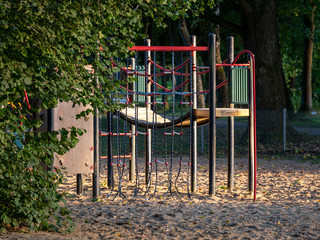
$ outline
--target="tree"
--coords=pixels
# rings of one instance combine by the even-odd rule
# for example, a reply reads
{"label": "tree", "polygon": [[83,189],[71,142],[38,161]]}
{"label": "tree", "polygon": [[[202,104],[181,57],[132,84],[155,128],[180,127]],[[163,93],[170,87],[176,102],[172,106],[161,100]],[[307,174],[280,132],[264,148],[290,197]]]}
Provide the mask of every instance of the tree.
{"label": "tree", "polygon": [[[221,42],[220,29],[220,25],[218,24],[216,24],[215,31],[214,31],[217,37],[216,40],[216,62],[219,63],[217,64],[222,63],[221,54]],[[220,99],[221,103],[220,104],[221,106],[219,107],[228,107],[228,100],[229,102],[228,95],[228,86],[227,84],[223,86],[222,86],[220,90]],[[223,67],[219,67],[217,70],[217,83],[220,84],[228,79],[227,78],[227,77]],[[220,16],[220,2],[217,2],[216,7],[217,5],[217,9],[215,13],[216,16]]]}
{"label": "tree", "polygon": [[[230,0],[221,2],[221,10],[224,14],[217,16],[208,11],[201,17],[203,17],[224,27],[242,36],[244,47],[255,54],[256,62],[256,81],[257,109],[264,110],[277,110],[285,108],[292,109],[292,105],[289,96],[284,77],[278,37],[277,6],[275,0],[244,0],[234,1]],[[230,11],[241,24],[234,23],[223,17],[228,15]]]}
{"label": "tree", "polygon": [[[303,111],[307,110],[306,102],[309,102],[309,106],[313,102],[317,105],[317,100],[319,88],[317,78],[319,71],[318,55],[313,54],[313,49],[316,50],[319,44],[318,38],[319,28],[315,27],[319,22],[318,18],[314,18],[313,15],[316,15],[318,8],[315,7],[320,3],[317,1],[312,1],[313,5],[308,4],[308,1],[281,1],[279,8],[279,24],[280,40],[283,63],[287,84],[290,86],[291,96],[295,110],[301,109]],[[307,26],[314,27],[314,31],[313,31]]]}
{"label": "tree", "polygon": [[[189,32],[186,21],[185,19],[181,19],[179,22],[179,27],[180,35],[185,46],[189,46],[191,45]],[[197,77],[196,84],[196,88],[198,92],[202,92],[203,90],[203,83],[201,75],[198,75]],[[202,108],[206,107],[205,106],[205,102],[204,95],[201,94],[197,96],[197,107]]]}
{"label": "tree", "polygon": [[313,59],[314,39],[316,26],[315,19],[315,15],[317,7],[317,1],[311,0],[305,0],[304,3],[305,7],[310,10],[304,14],[304,23],[307,30],[308,34],[305,35],[304,40],[304,46],[303,69],[303,74],[302,91],[302,95],[300,111],[305,111],[310,112],[312,109],[312,63]]}
{"label": "tree", "polygon": [[[191,8],[188,0],[182,3],[165,3],[161,1],[147,1],[133,0],[129,1],[113,0],[97,1],[93,0],[83,1],[28,0],[12,1],[1,1],[0,12],[1,16],[0,27],[1,42],[0,55],[1,76],[0,87],[0,197],[0,229],[3,230],[24,225],[34,229],[51,228],[50,215],[55,214],[57,227],[61,226],[61,219],[67,211],[58,204],[64,197],[56,191],[63,176],[52,171],[46,172],[41,167],[41,163],[46,162],[49,166],[54,153],[63,154],[77,143],[77,136],[83,133],[83,129],[63,129],[59,132],[34,133],[33,129],[39,127],[42,123],[41,119],[31,119],[33,115],[39,113],[41,109],[54,108],[59,101],[71,101],[75,104],[89,105],[94,109],[106,111],[118,108],[117,103],[109,101],[112,92],[117,92],[120,82],[110,76],[119,69],[111,67],[112,57],[126,57],[134,39],[143,38],[142,18],[151,18],[157,26],[163,26],[165,17],[177,19]],[[92,79],[92,75],[83,67],[89,63],[93,66],[98,83]],[[30,106],[30,102],[36,99],[42,106]],[[82,113],[79,117],[88,115],[93,109]]]}

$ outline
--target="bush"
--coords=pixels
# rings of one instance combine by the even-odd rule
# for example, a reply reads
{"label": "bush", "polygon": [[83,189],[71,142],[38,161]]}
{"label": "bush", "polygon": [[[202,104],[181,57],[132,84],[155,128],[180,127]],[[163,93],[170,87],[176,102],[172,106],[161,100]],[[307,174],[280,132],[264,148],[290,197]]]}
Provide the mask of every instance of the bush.
{"label": "bush", "polygon": [[[204,10],[205,1],[200,1],[198,6],[192,5],[189,1],[173,4],[160,1],[123,0],[85,1],[27,0],[14,1],[6,0],[0,3],[0,33],[1,37],[0,50],[0,186],[0,226],[2,230],[25,225],[35,230],[43,228],[60,227],[67,210],[58,206],[64,195],[57,192],[57,187],[63,180],[61,172],[48,172],[41,167],[43,162],[50,166],[54,153],[62,154],[77,144],[76,136],[82,132],[77,128],[63,129],[59,132],[39,133],[34,131],[43,124],[38,117],[41,109],[54,108],[59,101],[71,101],[75,104],[89,105],[91,110],[109,111],[118,107],[116,103],[110,101],[111,93],[117,92],[120,83],[111,76],[120,70],[116,67],[110,67],[113,57],[128,57],[128,46],[131,46],[134,39],[143,38],[143,23],[146,18],[153,19],[157,26],[164,26],[164,17],[175,19],[185,16],[188,10],[193,9],[192,14]],[[89,64],[93,65],[94,76],[83,67]],[[90,114],[90,110],[79,114],[83,117]],[[55,216],[55,225],[51,225],[53,220],[50,216]],[[212,1],[208,1],[212,6]]]}
{"label": "bush", "polygon": [[[59,204],[63,199],[63,193],[58,193],[57,189],[63,180],[63,176],[60,170],[51,171],[47,171],[46,166],[50,166],[53,155],[53,151],[62,154],[76,144],[77,129],[73,128],[70,135],[65,134],[66,130],[61,130],[60,136],[58,141],[57,133],[36,133],[30,132],[15,134],[8,130],[5,133],[1,128],[0,151],[0,224],[1,231],[18,227],[26,226],[33,230],[46,229],[57,229],[65,225],[69,230],[72,225],[71,220],[65,208]],[[16,143],[21,141],[21,145]]]}

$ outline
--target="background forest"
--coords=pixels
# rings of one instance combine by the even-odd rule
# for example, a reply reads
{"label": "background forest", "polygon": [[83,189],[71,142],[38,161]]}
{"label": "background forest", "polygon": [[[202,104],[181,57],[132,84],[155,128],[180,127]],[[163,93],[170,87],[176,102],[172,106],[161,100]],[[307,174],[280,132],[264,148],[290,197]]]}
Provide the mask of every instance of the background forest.
{"label": "background forest", "polygon": [[[36,130],[42,125],[41,109],[54,108],[59,101],[72,101],[76,104],[90,105],[95,110],[107,111],[117,108],[116,103],[103,104],[110,96],[110,92],[116,91],[119,84],[115,79],[103,77],[112,74],[118,69],[104,68],[111,64],[109,59],[114,56],[128,56],[128,46],[143,44],[143,38],[150,37],[153,45],[190,45],[189,35],[197,35],[197,45],[207,45],[209,31],[218,35],[217,53],[217,61],[225,60],[226,52],[226,38],[231,35],[235,36],[236,51],[244,48],[254,52],[256,59],[257,89],[257,108],[263,117],[270,114],[262,111],[291,111],[290,119],[304,120],[319,128],[320,94],[320,0],[228,0],[220,1],[136,0],[124,1],[120,0],[90,1],[21,0],[19,1],[1,1],[0,6],[0,72],[0,225],[1,231],[22,226],[27,226],[34,229],[55,229],[70,224],[67,211],[58,204],[64,197],[56,190],[63,176],[52,171],[45,171],[42,165],[45,161],[49,167],[54,153],[63,154],[77,144],[77,136],[83,133],[83,129],[63,129],[59,132],[40,132]],[[275,127],[264,130],[263,123],[275,121],[258,117],[258,128],[262,134]],[[91,63],[95,70],[94,79],[100,79],[100,84],[92,80],[92,76],[83,66]],[[199,90],[208,84],[199,78],[197,83]],[[226,105],[225,96],[226,88],[223,88],[221,104]],[[218,71],[218,81],[223,81],[225,73]],[[312,145],[309,150],[316,155],[318,150]],[[302,147],[294,145],[293,152],[301,151]],[[95,111],[89,110],[81,115],[82,118]],[[296,135],[296,130],[292,127],[287,130]],[[104,94],[100,90],[100,85],[104,87]],[[205,104],[204,99],[199,99],[200,103]],[[91,56],[90,61],[84,56]],[[279,124],[283,129],[283,121]]]}
{"label": "background forest", "polygon": [[144,19],[145,33],[152,39],[153,45],[189,45],[188,34],[197,35],[197,45],[206,45],[208,33],[213,32],[219,35],[221,40],[219,44],[221,51],[222,61],[226,55],[226,36],[235,36],[236,49],[248,49],[254,52],[257,58],[258,92],[258,110],[273,110],[285,108],[296,111],[319,111],[319,70],[319,18],[319,1],[216,1],[213,9],[208,8],[198,15],[191,15],[186,18],[166,22],[168,28],[158,28],[151,19]]}

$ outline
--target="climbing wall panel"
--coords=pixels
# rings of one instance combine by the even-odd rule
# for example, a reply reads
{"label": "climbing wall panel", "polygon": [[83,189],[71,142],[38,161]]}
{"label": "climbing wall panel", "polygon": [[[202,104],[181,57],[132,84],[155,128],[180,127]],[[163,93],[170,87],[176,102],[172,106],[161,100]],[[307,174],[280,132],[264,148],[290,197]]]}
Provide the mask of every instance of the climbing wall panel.
{"label": "climbing wall panel", "polygon": [[79,128],[88,130],[83,135],[78,137],[79,141],[75,148],[72,149],[63,155],[55,155],[54,166],[61,169],[62,168],[68,173],[72,174],[89,173],[93,173],[93,115],[89,115],[89,117],[78,119],[76,119],[76,115],[85,110],[89,107],[77,106],[72,107],[73,103],[71,102],[63,102],[58,104],[57,108],[53,109],[52,118],[52,130],[57,131],[62,128],[66,128],[67,129],[73,126]]}

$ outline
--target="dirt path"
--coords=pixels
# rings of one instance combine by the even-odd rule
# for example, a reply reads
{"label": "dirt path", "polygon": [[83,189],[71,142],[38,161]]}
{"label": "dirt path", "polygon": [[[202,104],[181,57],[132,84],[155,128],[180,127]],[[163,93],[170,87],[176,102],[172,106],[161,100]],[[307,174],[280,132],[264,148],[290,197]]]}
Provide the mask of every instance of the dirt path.
{"label": "dirt path", "polygon": [[[75,176],[70,176],[62,189],[70,193],[67,203],[76,224],[75,232],[67,234],[43,232],[35,233],[21,233],[17,232],[0,235],[0,239],[113,239],[320,239],[320,164],[293,160],[277,160],[259,159],[258,164],[258,188],[257,201],[253,202],[247,191],[247,159],[236,160],[236,184],[233,193],[226,189],[226,176],[227,172],[225,159],[219,159],[217,170],[217,194],[213,197],[208,196],[207,179],[207,160],[203,158],[199,162],[199,192],[188,198],[187,193],[187,186],[184,182],[187,172],[184,168],[177,184],[181,195],[174,192],[172,198],[169,194],[163,195],[167,191],[166,182],[166,172],[159,169],[161,173],[158,188],[158,193],[154,196],[144,196],[140,193],[134,201],[129,200],[135,185],[124,183],[123,193],[129,197],[127,199],[117,198],[112,201],[115,191],[109,198],[105,197],[111,194],[109,189],[102,189],[101,202],[91,202],[91,178],[87,175],[84,195],[79,197],[75,193]],[[173,173],[177,173],[176,167]]]}
{"label": "dirt path", "polygon": [[295,126],[293,127],[297,132],[307,134],[313,136],[320,136],[320,126],[319,128],[313,127],[305,127]]}

